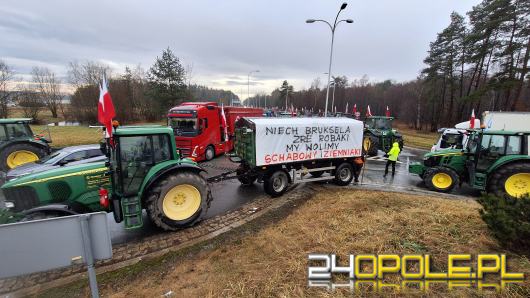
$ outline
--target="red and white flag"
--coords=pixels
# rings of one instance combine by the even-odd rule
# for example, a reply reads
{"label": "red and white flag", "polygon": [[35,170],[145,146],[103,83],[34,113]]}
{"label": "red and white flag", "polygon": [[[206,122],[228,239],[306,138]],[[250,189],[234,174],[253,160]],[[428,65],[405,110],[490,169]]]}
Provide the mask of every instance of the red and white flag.
{"label": "red and white flag", "polygon": [[386,106],[386,112],[385,113],[386,117],[390,117],[390,111],[388,106]]}
{"label": "red and white flag", "polygon": [[225,138],[225,142],[228,142],[229,139],[228,134],[227,120],[226,117],[224,110],[224,106],[222,103],[221,110],[221,123],[224,129]]}
{"label": "red and white flag", "polygon": [[108,90],[106,78],[103,78],[102,86],[100,84],[100,94],[98,104],[98,121],[106,127],[105,136],[107,138],[112,138],[112,121],[115,116],[115,111],[111,96]]}
{"label": "red and white flag", "polygon": [[472,109],[472,111],[470,119],[470,128],[473,129],[475,125],[475,116],[474,109]]}
{"label": "red and white flag", "polygon": [[367,107],[366,117],[371,117],[372,116],[369,104]]}

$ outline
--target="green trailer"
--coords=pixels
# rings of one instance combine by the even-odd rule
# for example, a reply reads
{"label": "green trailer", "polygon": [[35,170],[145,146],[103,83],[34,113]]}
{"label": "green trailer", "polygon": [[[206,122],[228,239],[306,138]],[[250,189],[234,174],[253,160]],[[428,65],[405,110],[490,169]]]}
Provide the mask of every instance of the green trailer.
{"label": "green trailer", "polygon": [[314,181],[332,180],[338,185],[349,185],[354,176],[354,159],[362,156],[362,137],[363,127],[362,122],[347,118],[243,118],[236,122],[234,154],[230,157],[233,161],[241,163],[233,176],[229,176],[230,172],[211,178],[210,181],[217,181],[223,179],[237,178],[243,185],[250,185],[257,181],[263,183],[265,192],[274,197],[282,195],[291,184]]}

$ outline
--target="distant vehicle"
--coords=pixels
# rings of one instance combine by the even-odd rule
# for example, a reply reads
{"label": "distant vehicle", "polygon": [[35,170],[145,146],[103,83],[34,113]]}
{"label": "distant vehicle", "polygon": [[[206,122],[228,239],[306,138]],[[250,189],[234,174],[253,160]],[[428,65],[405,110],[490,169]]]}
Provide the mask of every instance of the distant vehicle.
{"label": "distant vehicle", "polygon": [[51,152],[49,144],[51,141],[41,136],[34,135],[29,125],[32,120],[31,118],[13,118],[9,119],[0,119],[0,170],[5,172],[16,167],[29,162],[34,162],[47,155]]}
{"label": "distant vehicle", "polygon": [[195,150],[196,161],[207,160],[211,160],[216,156],[225,152],[233,150],[234,128],[236,120],[243,117],[263,117],[263,108],[250,108],[226,106],[224,110],[226,117],[228,136],[228,141],[225,141],[225,130],[222,126],[221,109],[216,102],[184,102],[178,106],[171,108],[168,114],[168,125],[173,129],[175,136],[177,148],[182,154],[182,157],[188,157],[192,156]]}
{"label": "distant vehicle", "polygon": [[[482,115],[482,121],[475,119],[474,129],[478,129],[482,126],[485,130],[510,131],[528,131],[530,120],[530,112],[507,112],[485,111]],[[436,144],[431,148],[431,152],[435,152],[440,150],[452,148],[453,149],[460,149],[465,148],[468,138],[469,133],[467,131],[470,127],[470,121],[467,121],[456,124],[454,128],[442,128],[437,130],[442,134]]]}
{"label": "distant vehicle", "polygon": [[404,144],[402,135],[396,130],[392,126],[393,117],[379,116],[370,116],[365,119],[365,125],[363,141],[363,149],[368,156],[376,156],[379,150],[386,152],[388,152],[394,142],[398,142],[401,149],[402,149]]}
{"label": "distant vehicle", "polygon": [[82,145],[80,146],[74,146],[65,148],[55,152],[37,161],[24,164],[7,172],[6,180],[8,181],[27,175],[34,173],[42,172],[64,166],[76,165],[81,164],[102,161],[106,159],[102,152],[99,145]]}

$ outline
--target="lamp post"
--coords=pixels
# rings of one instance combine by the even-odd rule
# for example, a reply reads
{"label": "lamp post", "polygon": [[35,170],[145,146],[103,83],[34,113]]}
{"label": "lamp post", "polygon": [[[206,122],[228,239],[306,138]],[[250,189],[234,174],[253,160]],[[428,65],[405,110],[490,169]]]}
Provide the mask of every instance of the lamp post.
{"label": "lamp post", "polygon": [[334,106],[335,94],[336,85],[335,81],[331,81],[329,84],[331,85],[332,83],[333,87],[332,100],[332,114],[334,110]]}
{"label": "lamp post", "polygon": [[327,116],[328,104],[331,75],[332,59],[333,55],[334,35],[335,31],[339,23],[343,22],[343,21],[347,23],[353,23],[353,20],[349,19],[345,19],[338,21],[338,18],[342,10],[343,10],[347,7],[347,3],[345,1],[341,6],[338,12],[334,22],[332,26],[329,22],[319,19],[310,19],[306,20],[306,23],[323,22],[327,24],[331,30],[331,45],[329,61],[328,78],[327,90],[326,95],[326,100],[324,116],[325,117]]}
{"label": "lamp post", "polygon": [[250,71],[248,74],[247,89],[247,98],[250,99],[249,87],[250,85],[250,77],[252,73],[256,72],[260,72],[260,70],[253,70],[255,71]]}

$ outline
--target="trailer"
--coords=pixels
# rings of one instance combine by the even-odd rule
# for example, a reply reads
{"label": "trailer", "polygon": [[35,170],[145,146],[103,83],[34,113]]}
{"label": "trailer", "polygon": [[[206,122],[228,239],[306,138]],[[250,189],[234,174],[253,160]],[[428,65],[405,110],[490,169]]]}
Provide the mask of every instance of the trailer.
{"label": "trailer", "polygon": [[236,122],[234,154],[230,156],[231,161],[240,163],[237,170],[229,172],[210,178],[209,182],[231,179],[237,179],[244,185],[250,185],[257,181],[263,183],[265,192],[274,197],[282,195],[291,184],[314,181],[333,180],[335,184],[343,186],[350,184],[354,176],[354,159],[362,156],[363,123],[353,119],[341,118],[243,118]]}

